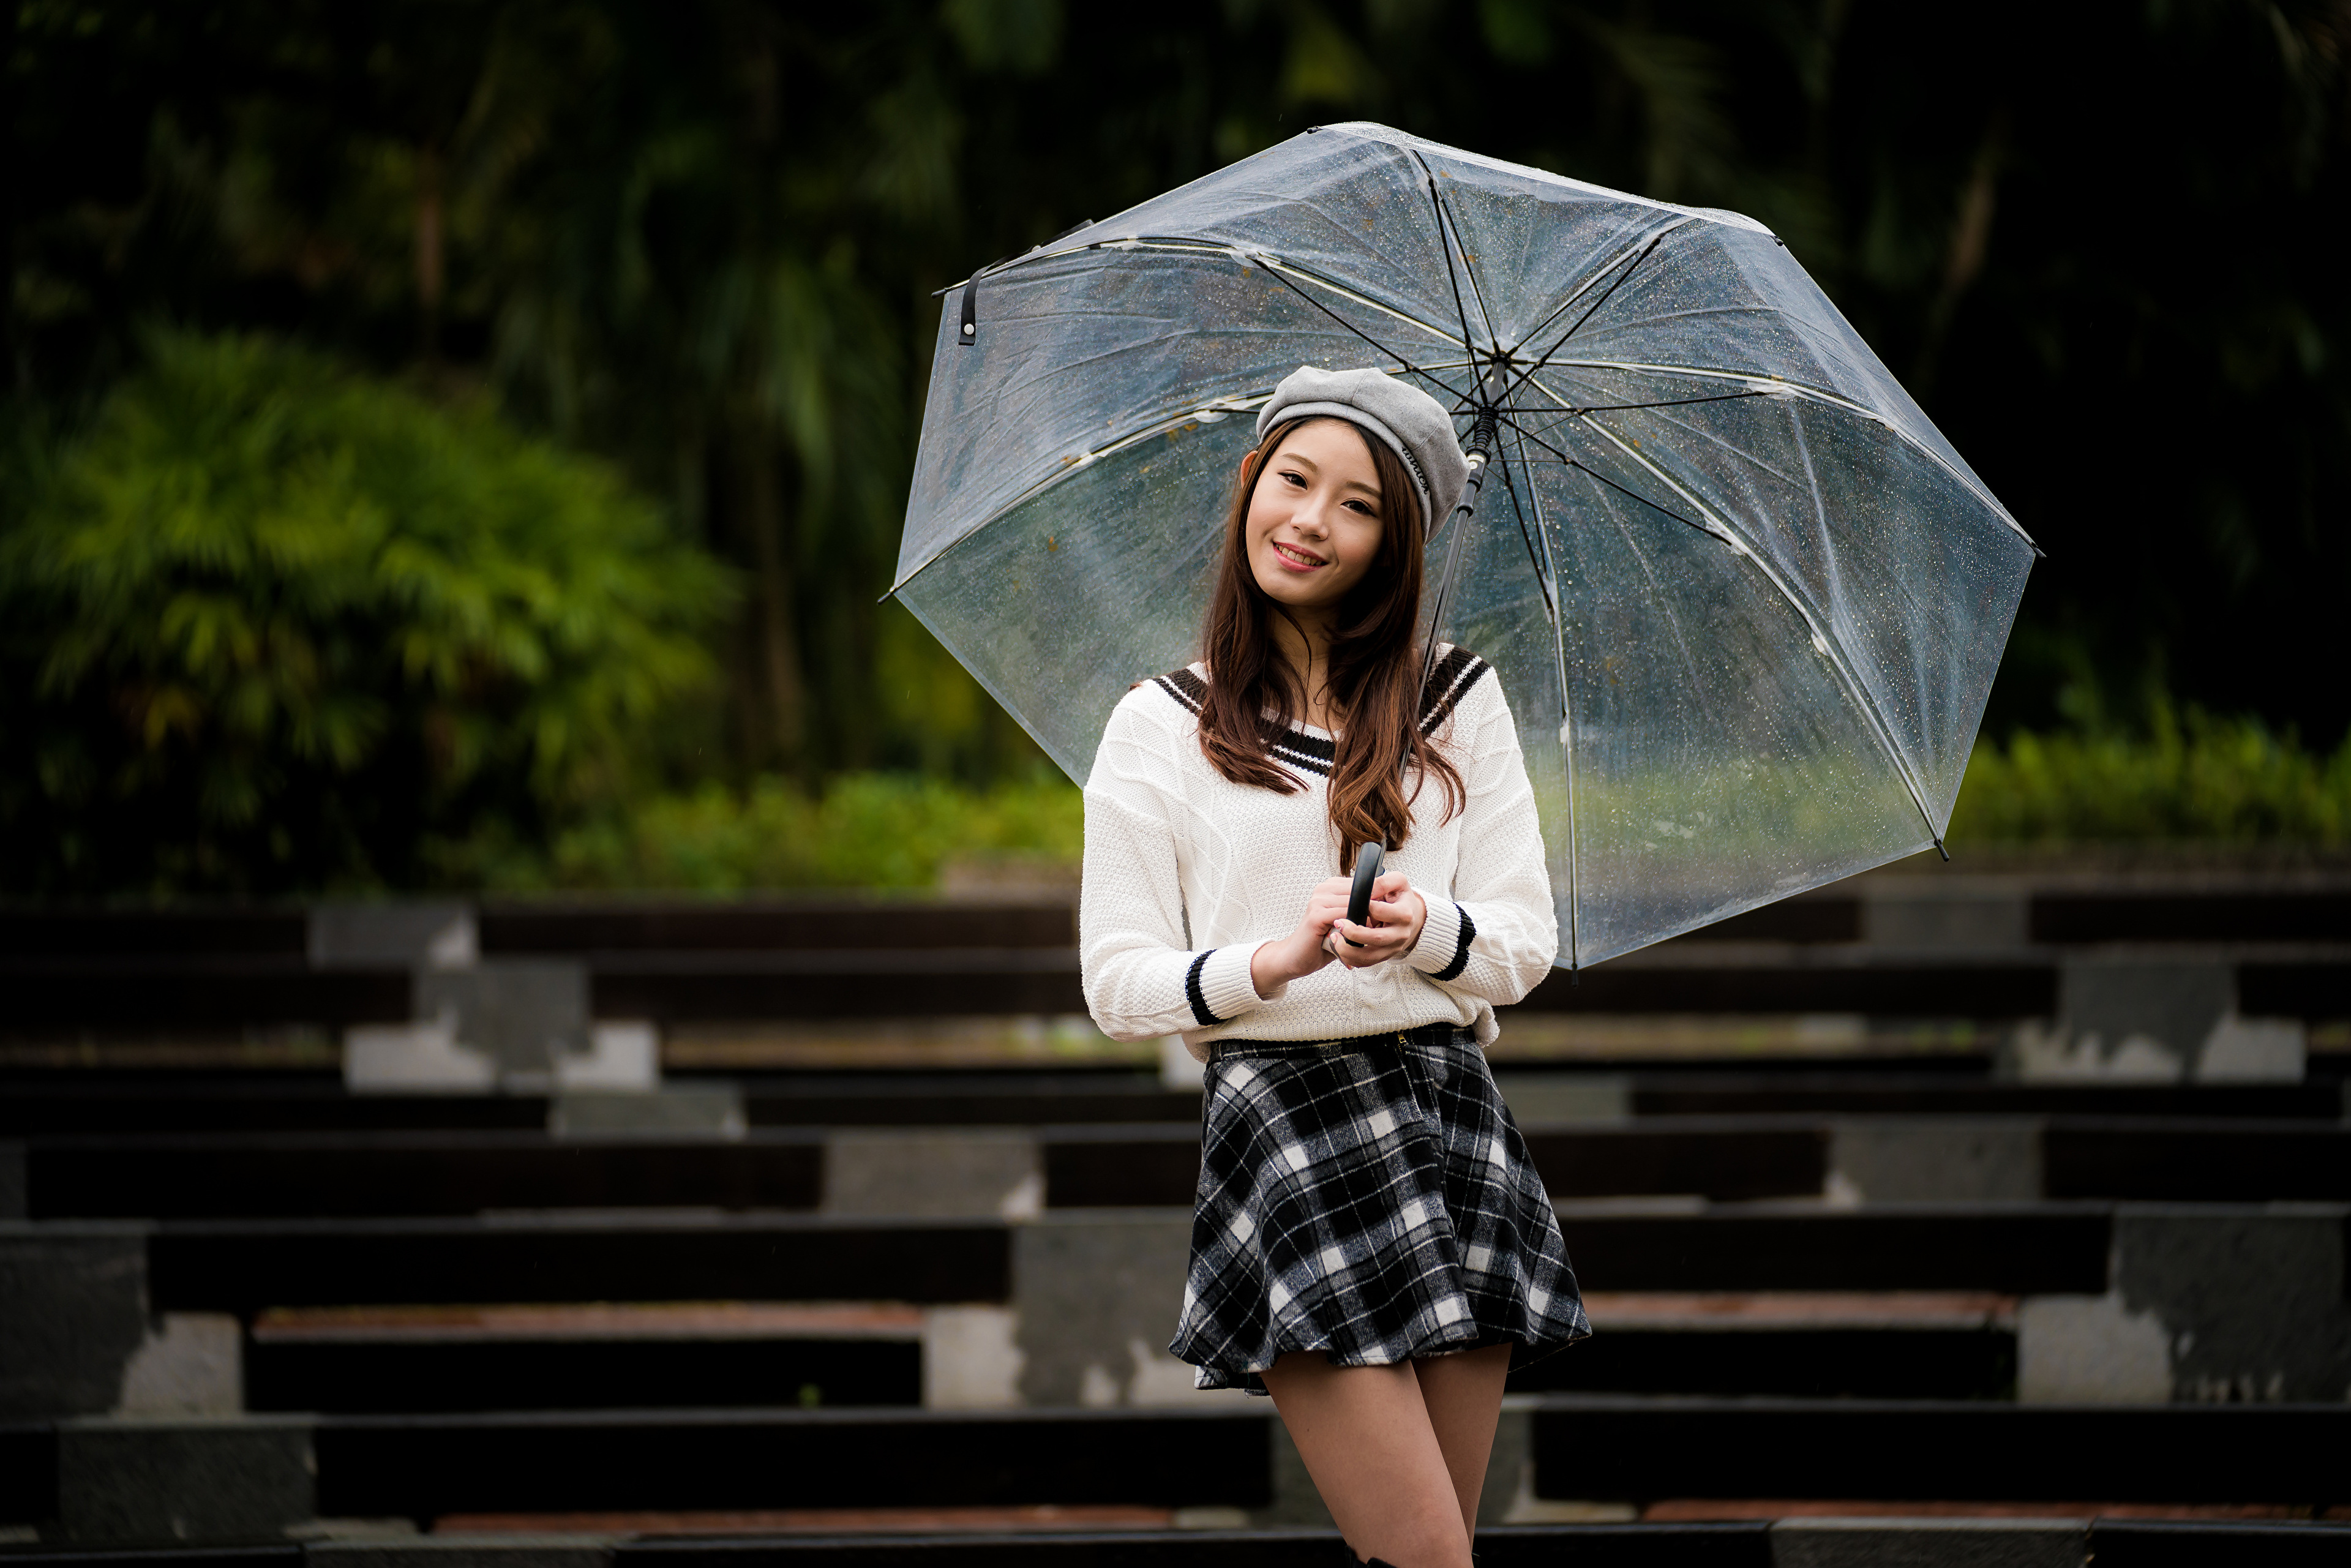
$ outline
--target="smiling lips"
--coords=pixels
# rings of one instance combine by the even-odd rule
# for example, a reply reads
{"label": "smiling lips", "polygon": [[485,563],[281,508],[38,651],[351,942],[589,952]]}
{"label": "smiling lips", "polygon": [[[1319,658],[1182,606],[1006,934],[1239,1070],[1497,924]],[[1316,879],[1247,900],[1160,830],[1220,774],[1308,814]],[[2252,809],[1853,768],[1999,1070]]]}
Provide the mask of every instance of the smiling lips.
{"label": "smiling lips", "polygon": [[1297,547],[1278,541],[1270,541],[1273,549],[1285,566],[1297,570],[1311,570],[1328,564],[1325,559],[1311,554]]}

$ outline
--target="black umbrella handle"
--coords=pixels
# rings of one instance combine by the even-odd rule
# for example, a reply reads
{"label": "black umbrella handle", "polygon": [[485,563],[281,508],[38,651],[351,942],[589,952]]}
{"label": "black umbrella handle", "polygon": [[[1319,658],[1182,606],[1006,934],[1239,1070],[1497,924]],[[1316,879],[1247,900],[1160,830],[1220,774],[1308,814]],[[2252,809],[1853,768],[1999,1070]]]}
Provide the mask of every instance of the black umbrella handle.
{"label": "black umbrella handle", "polygon": [[[1367,841],[1361,847],[1354,865],[1347,918],[1351,924],[1363,927],[1369,923],[1370,908],[1374,884],[1384,869],[1384,846],[1377,841]],[[1367,945],[1342,936],[1352,946],[1362,947]]]}

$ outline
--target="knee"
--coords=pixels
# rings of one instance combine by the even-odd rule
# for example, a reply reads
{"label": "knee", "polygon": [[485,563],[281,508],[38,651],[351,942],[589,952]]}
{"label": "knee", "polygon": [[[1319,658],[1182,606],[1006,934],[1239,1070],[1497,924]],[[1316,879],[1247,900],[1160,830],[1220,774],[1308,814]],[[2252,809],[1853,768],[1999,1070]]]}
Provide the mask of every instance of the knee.
{"label": "knee", "polygon": [[1469,1543],[1457,1518],[1448,1531],[1441,1522],[1432,1521],[1428,1528],[1402,1531],[1381,1542],[1377,1552],[1354,1552],[1370,1568],[1472,1568],[1473,1563]]}

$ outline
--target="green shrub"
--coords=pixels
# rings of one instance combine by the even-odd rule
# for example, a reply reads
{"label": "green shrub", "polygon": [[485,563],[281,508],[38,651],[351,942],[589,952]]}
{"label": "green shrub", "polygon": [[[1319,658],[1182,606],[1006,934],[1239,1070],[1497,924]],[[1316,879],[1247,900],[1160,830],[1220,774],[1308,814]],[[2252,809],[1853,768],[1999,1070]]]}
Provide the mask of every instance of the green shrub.
{"label": "green shrub", "polygon": [[2279,736],[2251,717],[2221,718],[2190,708],[2182,720],[2168,705],[2158,704],[2144,736],[2114,731],[2016,733],[2005,746],[1987,737],[1976,747],[1955,808],[1949,837],[1954,841],[2044,843],[2193,841],[2214,843],[2283,842],[2339,847],[2351,836],[2351,737],[2331,757],[2304,749],[2293,735]]}
{"label": "green shrub", "polygon": [[146,361],[69,440],[16,442],[0,525],[0,886],[15,894],[264,892],[463,882],[487,854],[529,854],[557,821],[646,789],[660,725],[716,673],[705,639],[734,591],[723,568],[675,538],[659,513],[603,465],[517,434],[480,401],[444,404],[272,340],[158,331],[146,340]]}
{"label": "green shrub", "polygon": [[817,796],[769,778],[741,794],[713,782],[690,794],[665,796],[562,834],[546,867],[515,867],[507,885],[683,890],[725,894],[760,888],[839,887],[918,888],[935,886],[949,862],[972,858],[1016,857],[1067,864],[1079,860],[1082,842],[1081,800],[1077,789],[1055,775],[977,791],[923,776],[857,773],[837,777]]}

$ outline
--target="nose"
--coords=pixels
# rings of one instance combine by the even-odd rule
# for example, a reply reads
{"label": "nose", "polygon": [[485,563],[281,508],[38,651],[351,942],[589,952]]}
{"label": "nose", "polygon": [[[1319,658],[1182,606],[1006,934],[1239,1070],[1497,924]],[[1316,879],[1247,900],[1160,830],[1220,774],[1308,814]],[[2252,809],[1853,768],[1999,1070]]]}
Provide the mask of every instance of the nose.
{"label": "nose", "polygon": [[1326,537],[1330,531],[1327,509],[1331,504],[1328,498],[1318,492],[1308,497],[1293,515],[1293,521],[1301,531]]}

